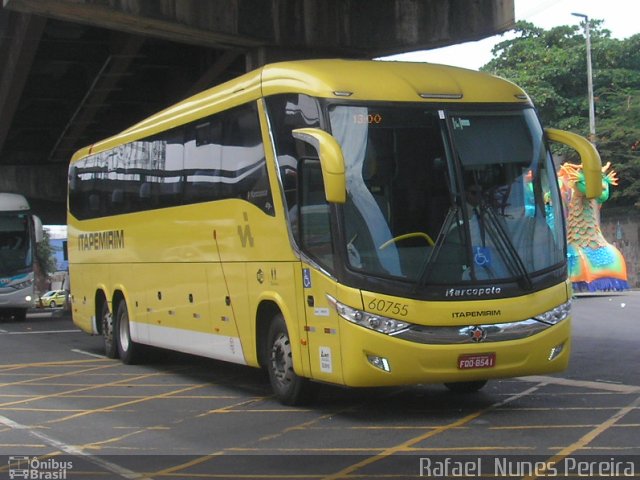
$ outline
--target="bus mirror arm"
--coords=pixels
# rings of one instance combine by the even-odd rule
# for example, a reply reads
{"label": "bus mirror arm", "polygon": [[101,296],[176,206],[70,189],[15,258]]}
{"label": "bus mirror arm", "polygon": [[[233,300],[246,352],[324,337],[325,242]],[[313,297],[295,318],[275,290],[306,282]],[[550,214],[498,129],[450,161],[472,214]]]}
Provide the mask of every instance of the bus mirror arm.
{"label": "bus mirror arm", "polygon": [[332,135],[322,130],[315,128],[300,128],[292,131],[292,135],[297,139],[307,143],[314,147],[318,154],[322,171],[326,200],[331,203],[340,203],[342,204],[346,202],[346,186],[345,163],[341,147]]}
{"label": "bus mirror arm", "polygon": [[547,128],[545,131],[549,140],[555,142],[563,144],[573,149],[579,154],[582,163],[586,189],[585,196],[590,199],[597,198],[602,194],[602,164],[600,156],[594,145],[585,138],[579,135],[566,131],[551,128]]}

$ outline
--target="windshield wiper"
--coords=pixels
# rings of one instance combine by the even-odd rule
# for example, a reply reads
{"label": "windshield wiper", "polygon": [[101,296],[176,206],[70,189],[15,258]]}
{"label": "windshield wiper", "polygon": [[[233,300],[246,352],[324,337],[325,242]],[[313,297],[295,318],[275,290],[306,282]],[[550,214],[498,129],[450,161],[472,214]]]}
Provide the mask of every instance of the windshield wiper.
{"label": "windshield wiper", "polygon": [[448,211],[442,226],[436,239],[434,247],[430,254],[424,260],[420,269],[414,289],[414,294],[422,287],[426,284],[428,278],[430,278],[432,271],[436,262],[431,260],[437,259],[446,240],[452,229],[452,225],[458,222],[459,207],[455,206],[451,206]]}
{"label": "windshield wiper", "polygon": [[489,235],[490,235],[503,258],[510,268],[518,275],[524,289],[529,290],[533,289],[533,282],[529,273],[517,250],[514,246],[509,236],[501,222],[493,209],[483,201],[479,208],[480,220],[484,222],[485,214],[489,224],[494,229],[489,229]]}

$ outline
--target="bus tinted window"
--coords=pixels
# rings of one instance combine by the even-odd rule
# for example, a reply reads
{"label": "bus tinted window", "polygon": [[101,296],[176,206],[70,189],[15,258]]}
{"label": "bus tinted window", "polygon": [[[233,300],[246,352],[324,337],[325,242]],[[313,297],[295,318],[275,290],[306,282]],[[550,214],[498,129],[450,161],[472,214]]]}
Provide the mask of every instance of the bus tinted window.
{"label": "bus tinted window", "polygon": [[0,214],[0,275],[5,276],[30,266],[31,262],[28,215],[23,214],[10,213],[6,214]]}
{"label": "bus tinted window", "polygon": [[298,239],[299,233],[297,221],[299,217],[298,207],[298,164],[303,155],[313,154],[309,149],[309,145],[295,140],[291,131],[298,128],[320,127],[320,113],[317,100],[303,94],[283,94],[269,97],[265,99],[275,146],[278,169],[286,206],[294,238]]}
{"label": "bus tinted window", "polygon": [[256,104],[247,104],[138,141],[133,142],[86,157],[70,167],[69,200],[71,213],[79,219],[85,219],[230,198],[244,199],[254,204],[270,215],[274,215]]}

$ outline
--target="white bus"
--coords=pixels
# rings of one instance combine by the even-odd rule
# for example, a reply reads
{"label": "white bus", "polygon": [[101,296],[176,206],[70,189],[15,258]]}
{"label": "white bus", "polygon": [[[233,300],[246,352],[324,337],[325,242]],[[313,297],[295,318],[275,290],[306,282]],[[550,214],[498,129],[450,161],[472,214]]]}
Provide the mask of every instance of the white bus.
{"label": "white bus", "polygon": [[0,316],[11,317],[17,320],[24,320],[28,309],[35,306],[34,279],[34,268],[36,245],[42,240],[43,232],[41,221],[37,216],[32,215],[27,200],[22,195],[10,193],[0,193]]}

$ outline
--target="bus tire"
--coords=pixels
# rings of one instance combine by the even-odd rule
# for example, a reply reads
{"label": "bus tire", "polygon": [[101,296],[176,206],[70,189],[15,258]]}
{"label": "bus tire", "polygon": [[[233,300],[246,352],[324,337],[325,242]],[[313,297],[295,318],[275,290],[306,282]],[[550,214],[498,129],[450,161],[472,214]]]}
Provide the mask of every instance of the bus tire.
{"label": "bus tire", "polygon": [[487,383],[487,380],[479,380],[477,381],[457,382],[443,383],[451,392],[464,394],[465,393],[473,393],[478,391],[484,387]]}
{"label": "bus tire", "polygon": [[104,301],[102,305],[101,313],[100,315],[101,329],[103,340],[105,355],[108,358],[117,359],[118,351],[114,333],[114,317],[110,312],[106,301]]}
{"label": "bus tire", "polygon": [[128,365],[137,363],[139,361],[141,346],[131,340],[129,320],[128,310],[126,302],[123,300],[118,303],[116,322],[115,323],[115,334],[118,353],[120,358],[123,363]]}
{"label": "bus tire", "polygon": [[312,399],[314,392],[314,386],[308,379],[298,376],[293,370],[292,352],[290,339],[283,316],[279,313],[273,319],[269,327],[267,338],[266,366],[273,391],[280,402],[285,405],[301,405],[307,403]]}

